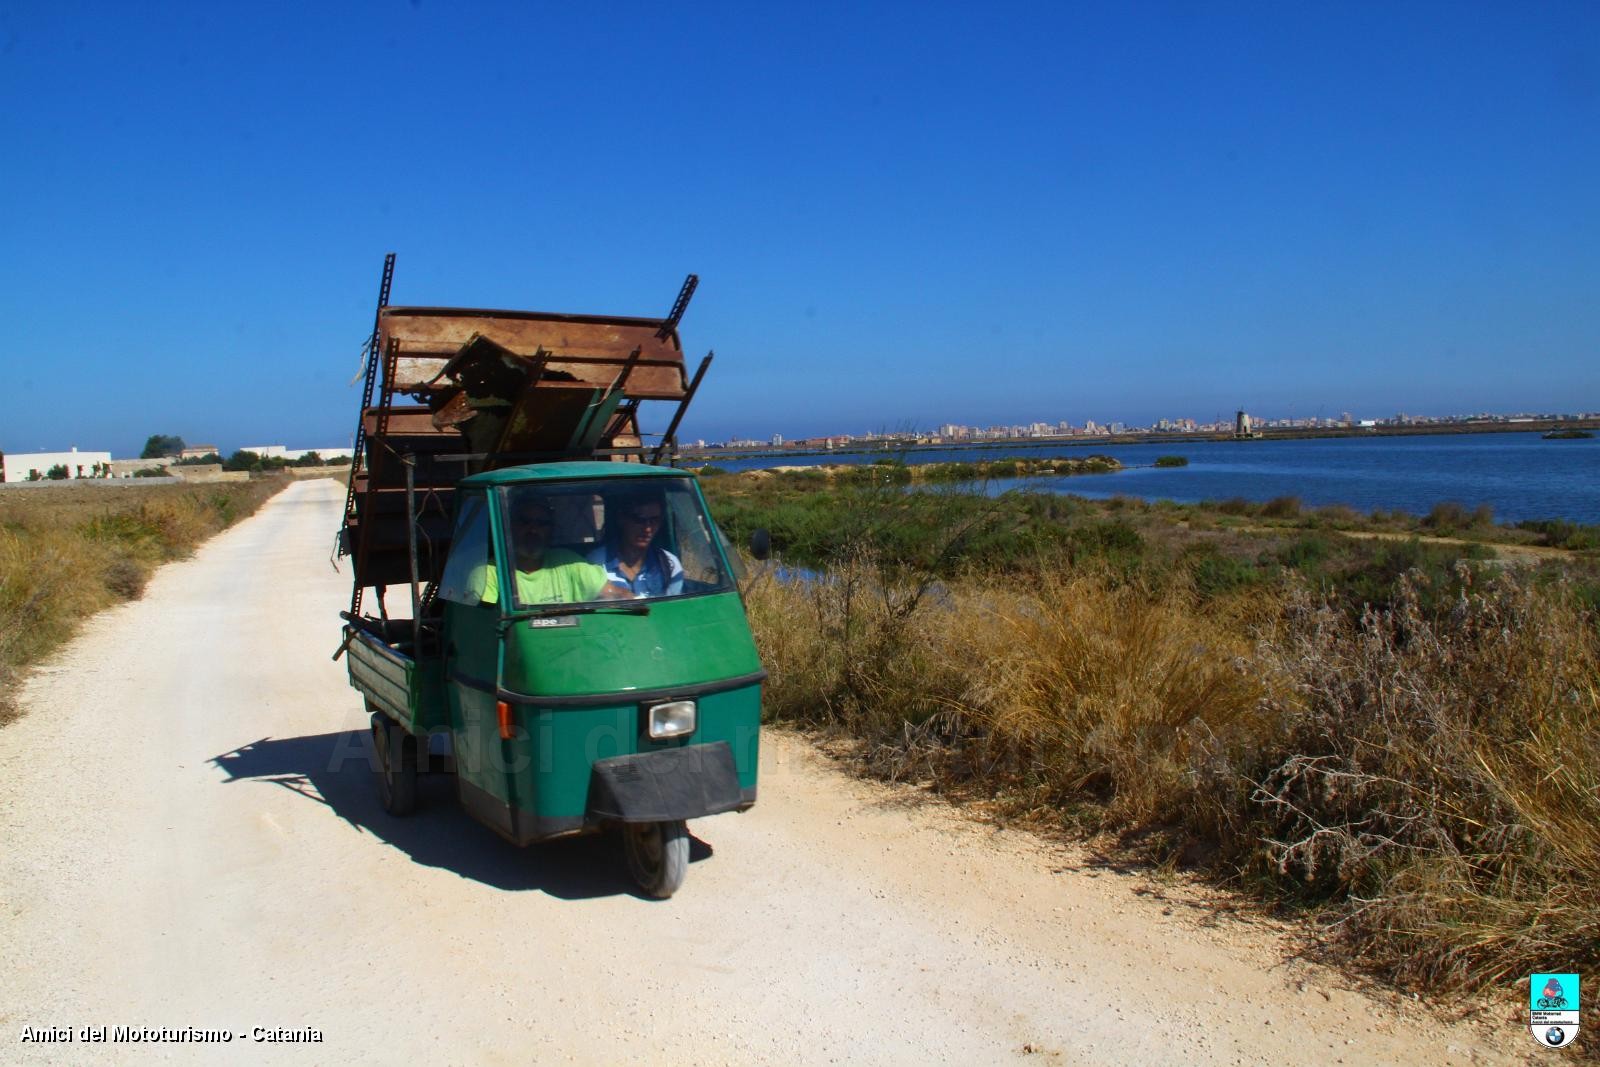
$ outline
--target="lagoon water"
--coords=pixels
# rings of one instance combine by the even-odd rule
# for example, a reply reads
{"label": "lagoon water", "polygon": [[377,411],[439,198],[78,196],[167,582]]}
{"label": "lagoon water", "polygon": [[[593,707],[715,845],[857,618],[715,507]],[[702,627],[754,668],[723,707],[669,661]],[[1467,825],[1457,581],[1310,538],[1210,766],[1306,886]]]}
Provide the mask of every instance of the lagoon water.
{"label": "lagoon water", "polygon": [[[1274,441],[1176,442],[1106,446],[1053,444],[976,450],[920,449],[904,456],[908,462],[965,462],[1012,457],[1111,455],[1126,466],[1114,474],[998,480],[985,487],[990,493],[1022,488],[1098,498],[1125,496],[1189,503],[1238,497],[1256,501],[1295,495],[1307,506],[1343,504],[1367,513],[1375,509],[1425,513],[1435,504],[1451,500],[1469,507],[1490,504],[1499,522],[1552,518],[1600,524],[1600,439],[1545,441],[1539,433],[1479,433],[1396,437],[1362,437]],[[882,453],[712,461],[732,471],[768,466],[869,462]],[[1190,461],[1186,468],[1154,468],[1156,456],[1181,455]]]}

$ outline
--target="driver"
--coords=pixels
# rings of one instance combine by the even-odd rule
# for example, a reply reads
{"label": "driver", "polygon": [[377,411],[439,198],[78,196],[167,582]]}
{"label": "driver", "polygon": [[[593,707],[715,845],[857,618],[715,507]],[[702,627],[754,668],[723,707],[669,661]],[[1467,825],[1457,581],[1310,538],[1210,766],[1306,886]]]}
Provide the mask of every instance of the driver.
{"label": "driver", "polygon": [[[549,546],[554,516],[548,502],[538,497],[524,497],[513,502],[510,512],[510,539],[514,561],[515,600],[522,604],[578,603],[600,599],[621,599],[630,596],[627,590],[609,582],[603,567],[588,562],[570,550]],[[493,562],[486,566],[481,603],[496,603],[498,599],[497,571]]]}

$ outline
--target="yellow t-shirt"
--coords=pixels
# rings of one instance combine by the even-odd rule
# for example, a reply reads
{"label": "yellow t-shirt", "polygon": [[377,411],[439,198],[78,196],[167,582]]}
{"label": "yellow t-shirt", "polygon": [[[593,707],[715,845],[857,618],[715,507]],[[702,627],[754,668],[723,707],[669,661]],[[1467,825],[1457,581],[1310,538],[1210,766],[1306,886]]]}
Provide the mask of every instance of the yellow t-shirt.
{"label": "yellow t-shirt", "polygon": [[[575,553],[565,549],[550,549],[545,552],[540,568],[535,571],[514,570],[517,601],[523,605],[536,606],[545,604],[576,603],[595,600],[608,581],[603,567],[589,563]],[[484,566],[481,603],[498,603],[498,578],[495,564],[489,563]]]}

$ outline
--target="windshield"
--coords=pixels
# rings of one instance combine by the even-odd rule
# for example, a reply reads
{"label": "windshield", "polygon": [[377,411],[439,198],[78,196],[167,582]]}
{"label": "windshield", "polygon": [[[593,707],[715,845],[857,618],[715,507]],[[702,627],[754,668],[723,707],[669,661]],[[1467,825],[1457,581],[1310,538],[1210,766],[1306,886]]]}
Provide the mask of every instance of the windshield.
{"label": "windshield", "polygon": [[533,483],[501,489],[512,575],[513,608],[520,609],[557,604],[649,600],[724,592],[734,587],[713,540],[713,529],[692,483],[687,478],[628,479]]}

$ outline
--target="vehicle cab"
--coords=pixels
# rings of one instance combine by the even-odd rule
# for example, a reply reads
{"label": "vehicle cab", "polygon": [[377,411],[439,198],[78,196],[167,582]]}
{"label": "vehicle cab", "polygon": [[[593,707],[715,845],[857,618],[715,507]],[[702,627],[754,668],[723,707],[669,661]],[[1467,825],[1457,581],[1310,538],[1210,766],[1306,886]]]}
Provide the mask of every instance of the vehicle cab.
{"label": "vehicle cab", "polygon": [[443,676],[461,800],[475,816],[519,844],[617,823],[649,826],[749,807],[755,801],[762,672],[737,585],[730,551],[711,521],[694,476],[669,468],[606,462],[567,462],[505,468],[468,477],[457,483],[452,545],[435,595],[444,655]]}

